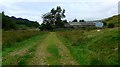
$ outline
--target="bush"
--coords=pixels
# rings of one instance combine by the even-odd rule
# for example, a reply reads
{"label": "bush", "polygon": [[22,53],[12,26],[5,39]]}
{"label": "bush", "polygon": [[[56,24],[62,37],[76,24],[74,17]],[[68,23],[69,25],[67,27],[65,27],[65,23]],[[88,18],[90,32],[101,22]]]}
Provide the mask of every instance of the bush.
{"label": "bush", "polygon": [[108,26],[108,28],[113,28],[114,26],[114,24],[113,23],[109,23]]}

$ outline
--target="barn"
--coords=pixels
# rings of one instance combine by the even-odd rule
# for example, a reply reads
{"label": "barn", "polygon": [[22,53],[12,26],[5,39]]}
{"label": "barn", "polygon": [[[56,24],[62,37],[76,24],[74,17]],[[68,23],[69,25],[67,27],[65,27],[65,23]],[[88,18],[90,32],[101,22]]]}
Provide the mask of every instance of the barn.
{"label": "barn", "polygon": [[65,26],[67,28],[71,28],[71,27],[75,28],[86,27],[103,27],[103,23],[101,22],[68,22],[70,23],[66,23]]}

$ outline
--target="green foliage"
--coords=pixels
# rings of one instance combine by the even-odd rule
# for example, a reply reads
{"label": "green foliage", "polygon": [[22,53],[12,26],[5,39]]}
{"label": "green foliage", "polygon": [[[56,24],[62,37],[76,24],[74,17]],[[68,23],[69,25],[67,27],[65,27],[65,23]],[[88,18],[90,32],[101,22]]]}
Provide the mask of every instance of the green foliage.
{"label": "green foliage", "polygon": [[[30,21],[26,19],[20,18],[15,18],[14,16],[10,17],[4,14],[4,12],[2,12],[2,29],[7,30],[15,29],[13,30],[18,29],[23,29],[19,26],[22,25],[23,25],[30,28],[38,28],[39,27],[39,23],[36,21]],[[25,28],[25,27],[24,26],[24,28]]]}
{"label": "green foliage", "polygon": [[[46,32],[42,32],[40,33],[39,34],[39,35],[31,37],[31,38],[25,40],[18,43],[15,43],[11,45],[13,47],[6,47],[2,52],[2,58],[3,56],[2,63],[4,65],[18,65],[16,64],[20,65],[24,65],[28,63],[31,59],[32,58],[34,57],[35,52],[38,45],[46,35],[48,33]],[[22,53],[18,53],[19,51],[23,50],[24,51],[23,49],[25,49],[25,53],[24,52]],[[14,52],[16,52],[19,54],[15,54],[14,56]]]}
{"label": "green foliage", "polygon": [[51,24],[47,22],[46,24],[43,24],[43,22],[39,28],[41,31],[46,30],[52,30],[53,29]]}
{"label": "green foliage", "polygon": [[103,25],[106,26],[107,26],[107,23],[103,21]]}
{"label": "green foliage", "polygon": [[4,12],[2,12],[2,28],[6,30],[13,29],[17,28],[16,27],[15,21],[14,23],[9,17],[4,15]]}
{"label": "green foliage", "polygon": [[[81,30],[77,30],[63,31],[57,32],[58,37],[61,38],[64,43],[69,49],[74,58],[82,65],[109,65],[107,64],[112,65],[118,65],[118,44],[120,40],[118,37],[119,36],[118,31],[118,29],[116,28],[112,29],[104,29],[98,32],[95,30],[85,31],[85,29],[83,33]],[[75,46],[71,46],[73,45],[74,42],[75,44]],[[108,34],[105,34],[106,33]]]}
{"label": "green foliage", "polygon": [[37,35],[38,35],[42,32],[38,31],[32,30],[26,30],[22,31],[23,30],[19,31],[3,31],[2,34],[2,47],[10,46],[8,47],[12,46],[13,43],[19,42],[34,36]]}
{"label": "green foliage", "polygon": [[108,28],[113,28],[114,26],[114,24],[113,23],[109,23],[108,26]]}
{"label": "green foliage", "polygon": [[64,9],[62,10],[60,6],[56,6],[58,7],[55,9],[54,8],[49,12],[45,14],[42,15],[43,21],[43,22],[40,27],[41,30],[49,30],[57,28],[63,28],[64,26],[64,21],[63,23],[62,18],[65,18],[65,14],[64,16],[65,10]]}
{"label": "green foliage", "polygon": [[75,18],[72,22],[77,22],[79,21]]}
{"label": "green foliage", "polygon": [[0,29],[2,29],[2,13],[0,13]]}
{"label": "green foliage", "polygon": [[63,20],[63,23],[68,23],[67,20]]}
{"label": "green foliage", "polygon": [[104,19],[103,22],[107,24],[112,23],[113,23],[115,27],[120,27],[120,20],[119,22],[120,18],[119,20],[120,16],[120,13],[119,15],[115,15],[111,17]]}
{"label": "green foliage", "polygon": [[79,20],[79,22],[86,22],[83,20]]}

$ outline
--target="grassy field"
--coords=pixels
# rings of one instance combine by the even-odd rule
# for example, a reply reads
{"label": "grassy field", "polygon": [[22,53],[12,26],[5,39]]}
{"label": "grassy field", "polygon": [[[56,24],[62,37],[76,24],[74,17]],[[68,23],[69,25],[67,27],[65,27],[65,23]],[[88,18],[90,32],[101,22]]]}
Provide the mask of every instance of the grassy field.
{"label": "grassy field", "polygon": [[2,64],[5,65],[64,65],[62,64],[70,65],[72,64],[73,65],[78,63],[74,60],[69,51],[64,45],[57,37],[55,32],[49,32],[49,33],[41,35],[38,35],[25,40],[18,43],[13,44],[15,45],[19,45],[19,46],[7,48],[3,51],[3,54],[2,57],[3,55],[2,62],[3,60]]}
{"label": "grassy field", "polygon": [[27,63],[28,59],[32,59],[30,58],[34,57],[34,53],[36,49],[37,46],[46,35],[46,33],[42,34],[44,33],[37,35],[36,36],[32,36],[32,37],[23,41],[19,42],[13,44],[12,47],[8,47],[3,50],[2,53],[2,58],[3,56],[2,60],[2,64],[5,65],[23,65]]}
{"label": "grassy field", "polygon": [[118,32],[118,28],[113,28],[115,29],[101,29],[101,31],[93,30],[89,31],[73,30],[63,31],[57,32],[58,37],[63,41],[66,46],[67,47],[68,47],[73,57],[77,60],[79,64],[84,65],[98,65],[96,64],[111,65],[118,64],[118,43],[120,40]]}
{"label": "grassy field", "polygon": [[[120,40],[120,36],[119,33],[118,28],[110,28],[106,29],[100,29],[100,31],[95,30],[63,30],[54,32],[50,32],[32,31],[15,31],[17,32],[11,31],[3,31],[3,33],[5,33],[3,37],[4,37],[4,44],[2,44],[4,48],[2,52],[2,64],[5,65],[115,65],[119,64],[118,61],[118,44]],[[11,34],[10,35],[10,36],[7,35]],[[9,40],[12,39],[14,40]],[[13,33],[10,33],[11,32]]]}
{"label": "grassy field", "polygon": [[[2,50],[3,51],[2,54],[3,54],[3,56],[6,55],[8,53],[14,50],[14,49],[20,49],[18,47],[25,47],[26,45],[22,45],[22,44],[26,43],[26,39],[27,41],[32,41],[33,40],[33,41],[37,39],[35,37],[37,37],[38,35],[41,35],[41,36],[47,33],[48,32],[34,31],[34,30],[23,30],[23,31],[21,30],[20,31],[2,31]],[[32,40],[28,38],[32,38]],[[33,40],[33,39],[35,39]],[[30,42],[31,43],[31,42]],[[29,43],[28,44],[29,44]]]}
{"label": "grassy field", "polygon": [[21,30],[17,31],[2,31],[2,45],[3,49],[7,47],[11,47],[15,45],[12,44],[19,42],[20,42],[29,38],[37,35],[41,35],[45,33],[44,32],[33,30]]}

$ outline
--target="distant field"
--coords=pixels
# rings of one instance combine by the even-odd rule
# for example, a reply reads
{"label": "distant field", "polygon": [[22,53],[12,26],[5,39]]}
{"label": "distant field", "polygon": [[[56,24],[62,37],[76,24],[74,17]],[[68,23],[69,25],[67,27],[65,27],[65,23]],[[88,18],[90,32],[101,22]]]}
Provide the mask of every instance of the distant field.
{"label": "distant field", "polygon": [[66,47],[68,47],[73,57],[77,60],[79,64],[84,65],[93,65],[100,64],[107,65],[118,64],[118,43],[120,40],[118,36],[119,36],[118,32],[118,28],[113,28],[115,29],[103,29],[100,31],[95,30],[87,31],[75,30],[65,31],[57,32],[58,37],[63,41]]}

